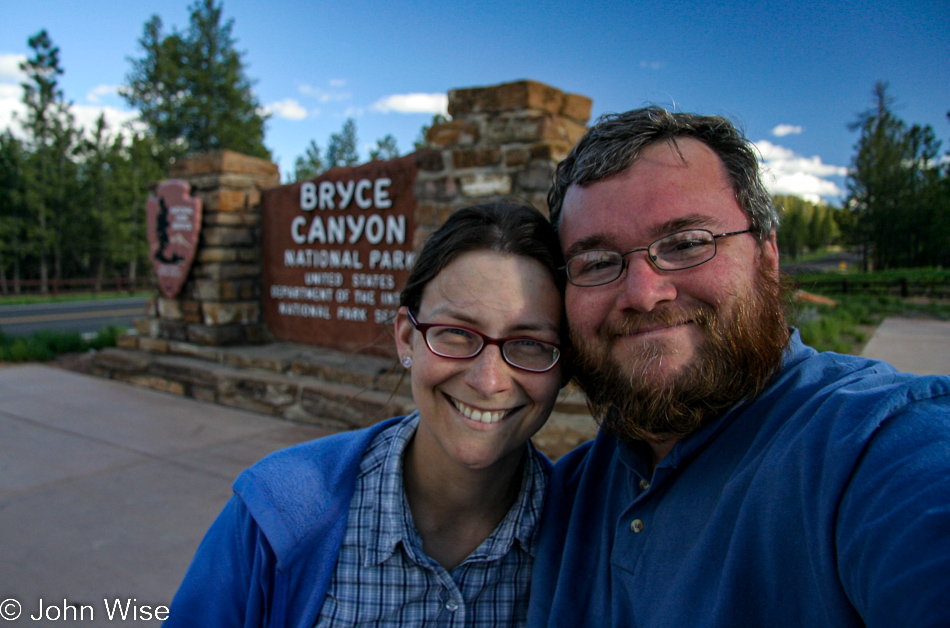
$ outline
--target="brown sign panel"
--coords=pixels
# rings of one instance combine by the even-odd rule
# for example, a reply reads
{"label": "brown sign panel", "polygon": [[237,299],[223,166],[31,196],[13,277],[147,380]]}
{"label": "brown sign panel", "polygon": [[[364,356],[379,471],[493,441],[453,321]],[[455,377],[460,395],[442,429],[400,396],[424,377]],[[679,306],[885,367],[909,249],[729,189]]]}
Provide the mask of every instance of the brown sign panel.
{"label": "brown sign panel", "polygon": [[196,254],[202,219],[202,200],[190,197],[190,186],[186,181],[172,179],[158,184],[155,196],[148,197],[147,206],[147,231],[151,261],[156,274],[159,288],[163,295],[170,298],[176,296],[184,284]]}
{"label": "brown sign panel", "polygon": [[265,190],[262,199],[263,318],[276,339],[311,344],[344,351],[390,356],[395,354],[391,323],[398,308],[399,291],[404,287],[415,255],[413,249],[414,219],[417,202],[413,190],[417,172],[414,155],[388,161],[377,161],[357,167],[334,169],[312,180]]}

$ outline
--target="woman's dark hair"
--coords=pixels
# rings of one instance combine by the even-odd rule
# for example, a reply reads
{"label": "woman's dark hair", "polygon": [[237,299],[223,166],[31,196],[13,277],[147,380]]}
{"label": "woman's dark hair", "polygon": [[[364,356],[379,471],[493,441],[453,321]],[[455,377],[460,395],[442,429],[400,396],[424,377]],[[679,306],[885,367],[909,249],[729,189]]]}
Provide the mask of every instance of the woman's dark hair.
{"label": "woman's dark hair", "polygon": [[426,285],[457,257],[464,253],[483,250],[527,257],[538,261],[549,271],[562,295],[565,287],[565,274],[560,270],[564,264],[558,238],[549,221],[534,206],[506,201],[501,201],[464,207],[451,214],[444,224],[430,236],[415,259],[407,284],[401,293],[401,305],[414,312],[418,312]]}

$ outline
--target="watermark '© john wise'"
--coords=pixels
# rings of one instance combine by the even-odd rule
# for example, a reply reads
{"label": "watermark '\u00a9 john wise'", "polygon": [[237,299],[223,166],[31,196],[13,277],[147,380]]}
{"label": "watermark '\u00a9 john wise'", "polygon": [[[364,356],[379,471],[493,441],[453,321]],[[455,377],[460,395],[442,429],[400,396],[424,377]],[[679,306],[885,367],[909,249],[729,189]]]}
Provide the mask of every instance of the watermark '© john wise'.
{"label": "watermark '\u00a9 john wise'", "polygon": [[163,621],[168,618],[169,608],[164,605],[143,604],[134,598],[122,598],[103,599],[101,605],[75,602],[65,599],[49,602],[42,598],[38,599],[35,609],[28,609],[26,616],[21,604],[17,599],[9,598],[0,602],[0,619],[11,621],[21,619],[35,621],[94,621],[98,615],[100,619],[104,618],[109,621],[143,621],[158,620]]}

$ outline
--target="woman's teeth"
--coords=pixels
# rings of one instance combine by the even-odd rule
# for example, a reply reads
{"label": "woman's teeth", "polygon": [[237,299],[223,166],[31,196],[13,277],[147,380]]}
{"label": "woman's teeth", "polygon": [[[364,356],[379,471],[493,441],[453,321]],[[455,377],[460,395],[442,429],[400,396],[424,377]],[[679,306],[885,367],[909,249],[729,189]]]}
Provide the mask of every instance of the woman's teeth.
{"label": "woman's teeth", "polygon": [[498,411],[481,411],[466,405],[453,398],[453,403],[458,411],[465,417],[474,421],[489,424],[495,423],[503,419],[508,412],[504,410]]}

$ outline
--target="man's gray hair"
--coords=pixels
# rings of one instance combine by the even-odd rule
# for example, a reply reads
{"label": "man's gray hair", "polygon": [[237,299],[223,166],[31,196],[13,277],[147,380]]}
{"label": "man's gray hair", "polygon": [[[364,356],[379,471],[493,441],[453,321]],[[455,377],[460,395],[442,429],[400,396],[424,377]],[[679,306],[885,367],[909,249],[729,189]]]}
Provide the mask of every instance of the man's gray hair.
{"label": "man's gray hair", "polygon": [[644,148],[661,141],[676,142],[677,138],[686,137],[697,139],[707,145],[718,155],[731,182],[737,201],[750,218],[752,230],[762,242],[779,226],[780,218],[769,194],[761,180],[757,155],[754,147],[730,121],[723,117],[670,112],[660,107],[653,106],[618,114],[609,114],[600,117],[556,169],[554,183],[548,195],[551,220],[554,225],[558,226],[565,194],[572,184],[582,185],[602,180],[622,172],[635,163]]}

